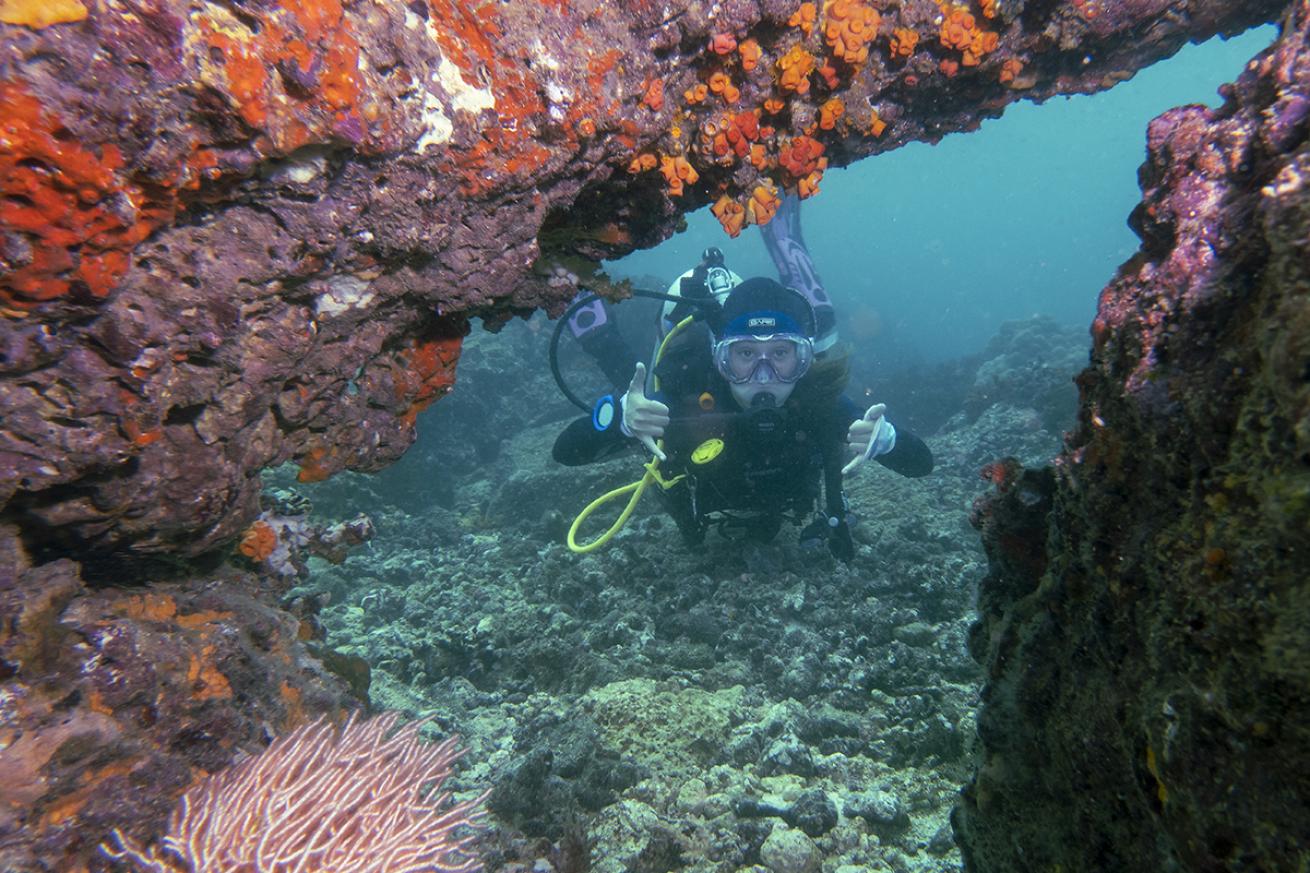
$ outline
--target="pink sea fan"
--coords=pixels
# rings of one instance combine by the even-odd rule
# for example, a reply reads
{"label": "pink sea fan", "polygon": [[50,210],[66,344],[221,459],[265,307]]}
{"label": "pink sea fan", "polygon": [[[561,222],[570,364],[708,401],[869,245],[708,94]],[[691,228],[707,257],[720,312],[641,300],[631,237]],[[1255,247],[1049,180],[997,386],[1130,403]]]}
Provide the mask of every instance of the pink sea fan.
{"label": "pink sea fan", "polygon": [[150,873],[314,873],[327,870],[339,873],[476,873],[482,865],[469,849],[485,796],[454,805],[440,788],[460,754],[454,736],[438,745],[419,741],[420,720],[391,732],[399,714],[391,713],[358,722],[352,716],[340,730],[321,719],[278,738],[264,751],[206,779],[184,795],[159,846],[145,849],[116,829],[117,848],[103,845],[104,854]]}

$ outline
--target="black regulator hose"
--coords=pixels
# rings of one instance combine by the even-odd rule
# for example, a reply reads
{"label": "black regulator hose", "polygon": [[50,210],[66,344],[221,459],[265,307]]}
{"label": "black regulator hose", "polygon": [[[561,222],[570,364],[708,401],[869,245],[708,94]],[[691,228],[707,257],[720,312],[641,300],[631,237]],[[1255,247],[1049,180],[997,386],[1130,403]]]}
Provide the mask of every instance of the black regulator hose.
{"label": "black regulator hose", "polygon": [[[592,405],[584,402],[575,395],[565,382],[558,364],[558,347],[564,329],[579,309],[601,299],[599,295],[584,288],[587,294],[574,301],[557,322],[551,338],[549,350],[549,362],[552,375],[558,387],[567,399],[585,413],[592,413]],[[633,289],[633,296],[679,303],[685,303],[708,309],[718,309],[718,302],[713,298],[697,299],[642,289]]]}

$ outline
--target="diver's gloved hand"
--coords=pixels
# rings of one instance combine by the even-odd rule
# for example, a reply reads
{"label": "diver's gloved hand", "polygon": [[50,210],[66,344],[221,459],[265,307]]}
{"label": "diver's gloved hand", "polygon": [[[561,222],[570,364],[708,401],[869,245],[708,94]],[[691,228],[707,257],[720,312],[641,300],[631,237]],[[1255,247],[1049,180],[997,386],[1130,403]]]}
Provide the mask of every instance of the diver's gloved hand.
{"label": "diver's gloved hand", "polygon": [[847,436],[848,447],[854,454],[853,459],[842,468],[842,475],[848,475],[869,460],[892,451],[896,443],[896,430],[884,416],[886,405],[880,403],[869,407],[863,417],[850,425]]}
{"label": "diver's gloved hand", "polygon": [[661,402],[647,398],[644,392],[646,373],[645,364],[638,362],[627,392],[621,400],[622,410],[621,429],[624,434],[636,438],[661,461],[668,460],[665,454],[655,441],[662,437],[670,419],[668,407]]}
{"label": "diver's gloved hand", "polygon": [[806,526],[800,534],[800,544],[803,549],[817,548],[823,542],[836,559],[848,564],[853,559],[855,551],[851,532],[848,524],[844,521],[838,522],[834,527],[826,517],[819,517]]}

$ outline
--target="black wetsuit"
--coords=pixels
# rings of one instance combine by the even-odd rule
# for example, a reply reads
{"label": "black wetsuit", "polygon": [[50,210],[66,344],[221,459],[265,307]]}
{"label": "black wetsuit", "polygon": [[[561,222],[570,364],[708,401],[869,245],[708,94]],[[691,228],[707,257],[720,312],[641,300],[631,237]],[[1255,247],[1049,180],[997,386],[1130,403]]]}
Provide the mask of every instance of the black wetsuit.
{"label": "black wetsuit", "polygon": [[[669,406],[671,420],[662,445],[668,459],[658,467],[666,480],[682,473],[687,478],[662,493],[666,507],[689,542],[700,542],[710,513],[748,513],[737,525],[747,534],[762,541],[774,537],[785,514],[800,517],[813,511],[823,489],[825,515],[842,520],[846,515],[841,470],[846,460],[846,437],[850,425],[864,413],[844,395],[824,403],[807,403],[804,378],[783,407],[742,411],[710,360],[708,336],[693,329],[676,347],[668,349],[655,371],[661,388],[653,397]],[[573,467],[610,457],[633,442],[622,434],[617,420],[607,429],[597,430],[589,416],[574,420],[557,439],[552,452],[556,461]],[[931,451],[919,437],[898,428],[895,450],[874,459],[884,467],[911,478],[929,474],[934,466]]]}

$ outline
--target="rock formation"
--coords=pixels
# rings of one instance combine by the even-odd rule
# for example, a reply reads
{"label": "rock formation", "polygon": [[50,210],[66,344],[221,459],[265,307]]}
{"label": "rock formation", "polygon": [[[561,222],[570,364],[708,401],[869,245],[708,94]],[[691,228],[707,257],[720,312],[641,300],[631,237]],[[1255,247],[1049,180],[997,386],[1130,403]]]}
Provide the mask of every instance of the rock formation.
{"label": "rock formation", "polygon": [[1291,8],[1280,40],[1248,67],[1217,110],[1186,106],[1162,115],[1149,128],[1149,157],[1141,173],[1144,198],[1131,219],[1143,246],[1101,294],[1091,365],[1080,377],[1082,417],[1054,471],[999,470],[997,492],[976,514],[993,567],[982,588],[972,649],[988,673],[978,725],[985,753],[956,813],[957,834],[970,870],[1294,870],[1305,866],[1310,769],[1310,352],[1310,219],[1304,187],[1310,166],[1310,3]]}
{"label": "rock formation", "polygon": [[448,389],[469,315],[497,318],[564,303],[575,290],[553,274],[668,237],[684,211],[712,202],[728,229],[768,220],[781,187],[815,190],[824,167],[975,126],[1014,100],[1104,89],[1192,40],[1270,20],[1280,3],[1187,2],[1053,3],[990,0],[966,7],[914,0],[883,10],[864,2],[629,4],[621,17],[600,2],[475,5],[449,0],[377,6],[318,0],[226,6],[133,2],[121,7],[66,0],[61,17],[35,3],[9,2],[0,65],[4,205],[0,215],[6,416],[0,433],[1,499],[37,554],[197,555],[230,541],[257,515],[260,468],[295,459],[306,479],[386,465],[411,443],[416,412]]}
{"label": "rock formation", "polygon": [[[312,606],[301,620],[265,605],[257,576],[212,566],[260,514],[260,469],[295,460],[304,480],[387,465],[412,442],[416,414],[449,388],[470,316],[497,321],[543,306],[557,312],[597,261],[667,238],[684,212],[711,202],[728,233],[769,219],[781,188],[813,194],[826,167],[975,126],[1013,101],[1107,88],[1190,41],[1272,20],[1284,3],[1213,0],[976,0],[970,4],[748,1],[671,3],[525,3],[342,4],[336,0],[210,4],[136,0],[8,0],[0,5],[0,511],[4,560],[0,562],[0,779],[10,792],[0,812],[0,866],[20,870],[99,864],[94,847],[112,825],[148,834],[197,770],[214,770],[266,734],[348,703],[347,683],[325,674],[312,655]],[[1277,380],[1249,336],[1240,374],[1209,368],[1198,401],[1169,395],[1170,373],[1196,373],[1180,340],[1192,311],[1242,313],[1295,282],[1295,229],[1300,178],[1285,153],[1300,145],[1302,104],[1294,101],[1264,122],[1254,113],[1307,75],[1276,64],[1238,88],[1220,140],[1193,109],[1157,126],[1142,230],[1148,248],[1109,291],[1078,445],[1084,470],[1109,466],[1126,488],[1156,481],[1163,501],[1229,444],[1282,459],[1286,447],[1249,438],[1289,433],[1295,386]],[[1155,573],[1196,566],[1200,585],[1221,586],[1293,557],[1249,549],[1235,534],[1280,506],[1297,519],[1299,493],[1240,469],[1210,497],[1229,501],[1221,522],[1189,544],[1178,513],[1177,549]],[[1180,436],[1151,418],[1177,408],[1205,427],[1176,468],[1134,466],[1137,433],[1169,450]],[[1176,747],[1142,727],[1153,756],[1127,759],[1184,803]],[[1107,490],[1099,484],[1065,500],[1069,547],[1088,546]],[[1258,234],[1212,196],[1253,204],[1266,181],[1272,187]],[[1120,398],[1130,329],[1152,349]],[[1269,355],[1298,360],[1294,334],[1274,332]],[[1200,319],[1195,330],[1236,330],[1255,321]],[[1268,265],[1240,288],[1230,265]],[[1184,846],[1185,814],[1161,800]],[[1288,161],[1287,179],[1267,174],[1274,160]],[[1228,620],[1205,612],[1198,633]],[[1219,395],[1236,405],[1200,409]],[[1157,298],[1175,308],[1138,309]]]}

